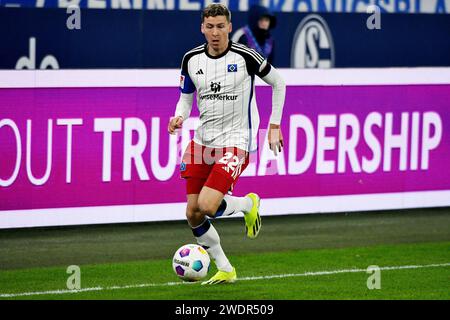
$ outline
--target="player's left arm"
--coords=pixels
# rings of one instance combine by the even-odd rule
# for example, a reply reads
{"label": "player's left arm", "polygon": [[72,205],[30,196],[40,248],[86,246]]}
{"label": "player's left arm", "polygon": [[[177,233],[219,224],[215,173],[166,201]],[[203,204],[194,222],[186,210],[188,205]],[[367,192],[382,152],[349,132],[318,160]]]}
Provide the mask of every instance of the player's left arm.
{"label": "player's left arm", "polygon": [[280,126],[285,99],[286,89],[286,85],[283,79],[280,75],[278,71],[265,60],[261,65],[259,71],[266,74],[260,78],[272,87],[272,111],[269,123],[268,141],[270,149],[274,152],[275,155],[282,150],[283,144],[283,138]]}

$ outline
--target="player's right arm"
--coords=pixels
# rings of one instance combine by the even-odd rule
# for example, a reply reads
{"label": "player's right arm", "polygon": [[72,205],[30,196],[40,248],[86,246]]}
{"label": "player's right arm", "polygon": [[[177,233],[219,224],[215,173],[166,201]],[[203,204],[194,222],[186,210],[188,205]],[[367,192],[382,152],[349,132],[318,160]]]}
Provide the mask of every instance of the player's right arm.
{"label": "player's right arm", "polygon": [[174,134],[176,129],[182,128],[183,121],[189,117],[192,107],[193,97],[194,93],[185,93],[181,92],[179,100],[176,107],[175,115],[169,119],[168,130],[169,134]]}
{"label": "player's right arm", "polygon": [[196,88],[191,79],[188,70],[187,66],[186,55],[183,59],[181,71],[180,82],[180,97],[177,104],[174,116],[170,118],[168,125],[168,130],[169,134],[174,134],[176,129],[182,128],[183,121],[188,118],[191,113],[194,93]]}

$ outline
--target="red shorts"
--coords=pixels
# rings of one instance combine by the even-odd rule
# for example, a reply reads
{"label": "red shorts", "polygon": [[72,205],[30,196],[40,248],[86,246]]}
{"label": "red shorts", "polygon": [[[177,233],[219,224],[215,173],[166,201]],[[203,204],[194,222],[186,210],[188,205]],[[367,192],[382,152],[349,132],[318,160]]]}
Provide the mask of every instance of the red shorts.
{"label": "red shorts", "polygon": [[187,194],[199,194],[204,185],[224,193],[225,194],[233,189],[234,185],[238,178],[248,165],[249,161],[248,153],[244,150],[235,147],[217,148],[211,148],[203,146],[191,141],[186,150],[183,156],[182,162],[180,166],[181,177],[186,179]]}

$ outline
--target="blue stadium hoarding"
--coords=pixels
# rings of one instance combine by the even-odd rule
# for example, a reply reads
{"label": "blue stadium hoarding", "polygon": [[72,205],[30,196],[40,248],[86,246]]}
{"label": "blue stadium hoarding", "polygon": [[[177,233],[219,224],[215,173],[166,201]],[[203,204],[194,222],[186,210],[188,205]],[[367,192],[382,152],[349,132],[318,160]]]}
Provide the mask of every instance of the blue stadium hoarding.
{"label": "blue stadium hoarding", "polygon": [[375,5],[379,6],[382,13],[450,13],[450,0],[263,0],[259,1],[255,0],[225,0],[221,1],[203,0],[0,0],[0,6],[11,7],[57,8],[66,8],[71,5],[76,5],[81,8],[98,9],[171,10],[199,10],[212,2],[221,2],[227,5],[233,11],[247,11],[251,4],[258,2],[276,12],[332,12],[361,13],[366,12],[368,5]]}
{"label": "blue stadium hoarding", "polygon": [[[38,9],[1,7],[0,12],[0,69],[41,68],[81,69],[86,68],[179,68],[181,58],[186,51],[205,41],[199,29],[200,16],[198,11],[167,10],[102,10],[80,9],[80,29],[68,29],[66,23],[71,14],[65,9],[57,8]],[[308,13],[278,12],[278,26],[273,32],[276,42],[274,66],[281,67],[315,68],[391,67],[439,66],[450,66],[450,39],[448,35],[450,28],[450,14],[381,14],[380,29],[367,29],[367,21],[371,14],[363,13]],[[246,23],[246,12],[233,12],[233,25],[235,30]]]}

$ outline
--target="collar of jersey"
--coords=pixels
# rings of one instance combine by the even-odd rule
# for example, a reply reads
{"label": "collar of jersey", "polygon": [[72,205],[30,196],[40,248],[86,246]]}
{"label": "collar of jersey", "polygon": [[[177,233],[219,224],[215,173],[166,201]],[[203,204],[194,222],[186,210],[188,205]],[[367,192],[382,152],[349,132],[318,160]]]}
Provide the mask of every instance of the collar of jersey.
{"label": "collar of jersey", "polygon": [[224,52],[219,55],[215,56],[213,56],[208,53],[207,46],[209,44],[205,43],[204,48],[205,53],[209,58],[214,59],[218,59],[226,55],[230,49],[233,41],[229,40],[228,46]]}

